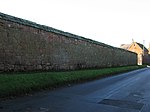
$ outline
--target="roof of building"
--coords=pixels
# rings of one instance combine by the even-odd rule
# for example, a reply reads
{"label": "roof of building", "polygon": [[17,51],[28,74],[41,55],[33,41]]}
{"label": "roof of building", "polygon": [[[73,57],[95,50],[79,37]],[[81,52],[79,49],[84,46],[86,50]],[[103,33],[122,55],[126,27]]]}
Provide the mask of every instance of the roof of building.
{"label": "roof of building", "polygon": [[149,52],[147,48],[142,44],[135,42],[141,47],[139,48],[143,49],[143,47],[145,52]]}
{"label": "roof of building", "polygon": [[[132,44],[121,44],[120,48],[127,50],[128,50],[133,43],[134,43],[138,44],[141,49],[143,50],[143,44],[141,44],[137,42],[133,42]],[[144,50],[145,52],[149,52],[147,48],[144,46]]]}
{"label": "roof of building", "polygon": [[[143,44],[141,44],[137,42],[133,42],[132,44],[121,44],[120,48],[127,50],[128,50],[133,43],[134,43],[138,44],[141,49],[143,50]],[[149,52],[149,51],[144,45],[144,50],[145,52]]]}
{"label": "roof of building", "polygon": [[132,45],[130,44],[121,44],[120,48],[127,50],[128,50],[128,48]]}

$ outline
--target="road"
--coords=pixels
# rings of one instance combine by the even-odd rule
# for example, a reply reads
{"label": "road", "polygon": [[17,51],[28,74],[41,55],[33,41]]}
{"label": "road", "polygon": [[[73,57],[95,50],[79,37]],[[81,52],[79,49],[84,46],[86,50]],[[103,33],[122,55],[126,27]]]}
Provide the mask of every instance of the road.
{"label": "road", "polygon": [[82,84],[78,84],[73,86],[62,88],[52,91],[48,91],[37,93],[31,96],[26,96],[17,98],[12,100],[0,101],[0,112],[150,112],[150,68],[145,68],[143,69],[137,70],[130,72],[114,76],[101,79],[89,82]]}

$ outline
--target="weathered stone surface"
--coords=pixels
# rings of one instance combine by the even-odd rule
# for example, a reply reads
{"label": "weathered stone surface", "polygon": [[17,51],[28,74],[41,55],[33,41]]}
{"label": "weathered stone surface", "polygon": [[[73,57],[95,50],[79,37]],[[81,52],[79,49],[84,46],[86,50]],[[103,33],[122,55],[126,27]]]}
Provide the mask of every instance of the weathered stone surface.
{"label": "weathered stone surface", "polygon": [[51,28],[51,27],[44,26],[21,19],[6,15],[0,13],[0,71],[21,71],[44,70],[70,70],[86,68],[92,68],[111,67],[116,66],[135,65],[137,60],[136,54],[128,51],[117,48],[98,42],[65,32]]}

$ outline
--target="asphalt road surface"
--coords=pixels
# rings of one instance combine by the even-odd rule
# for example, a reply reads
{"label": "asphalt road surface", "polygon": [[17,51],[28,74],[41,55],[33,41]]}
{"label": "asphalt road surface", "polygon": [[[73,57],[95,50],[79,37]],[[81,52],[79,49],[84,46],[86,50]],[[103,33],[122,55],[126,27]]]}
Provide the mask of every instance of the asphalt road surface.
{"label": "asphalt road surface", "polygon": [[47,91],[35,94],[32,96],[28,96],[17,98],[12,100],[0,101],[0,112],[150,112],[150,68],[145,68],[143,69],[137,70],[130,72],[110,77],[85,83],[72,86],[64,88],[62,88],[52,91]]}

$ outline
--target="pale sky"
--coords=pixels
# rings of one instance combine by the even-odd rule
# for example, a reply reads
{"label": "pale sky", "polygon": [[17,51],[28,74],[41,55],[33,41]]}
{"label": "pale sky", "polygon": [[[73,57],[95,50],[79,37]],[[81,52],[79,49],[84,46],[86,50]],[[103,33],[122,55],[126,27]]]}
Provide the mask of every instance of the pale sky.
{"label": "pale sky", "polygon": [[113,46],[118,47],[122,44],[127,44],[131,43],[133,39],[138,42],[143,43],[143,40],[145,40],[144,46],[149,47],[150,39],[150,0],[0,0],[0,12],[21,18],[29,20],[34,22],[68,32],[91,39],[108,44]]}

